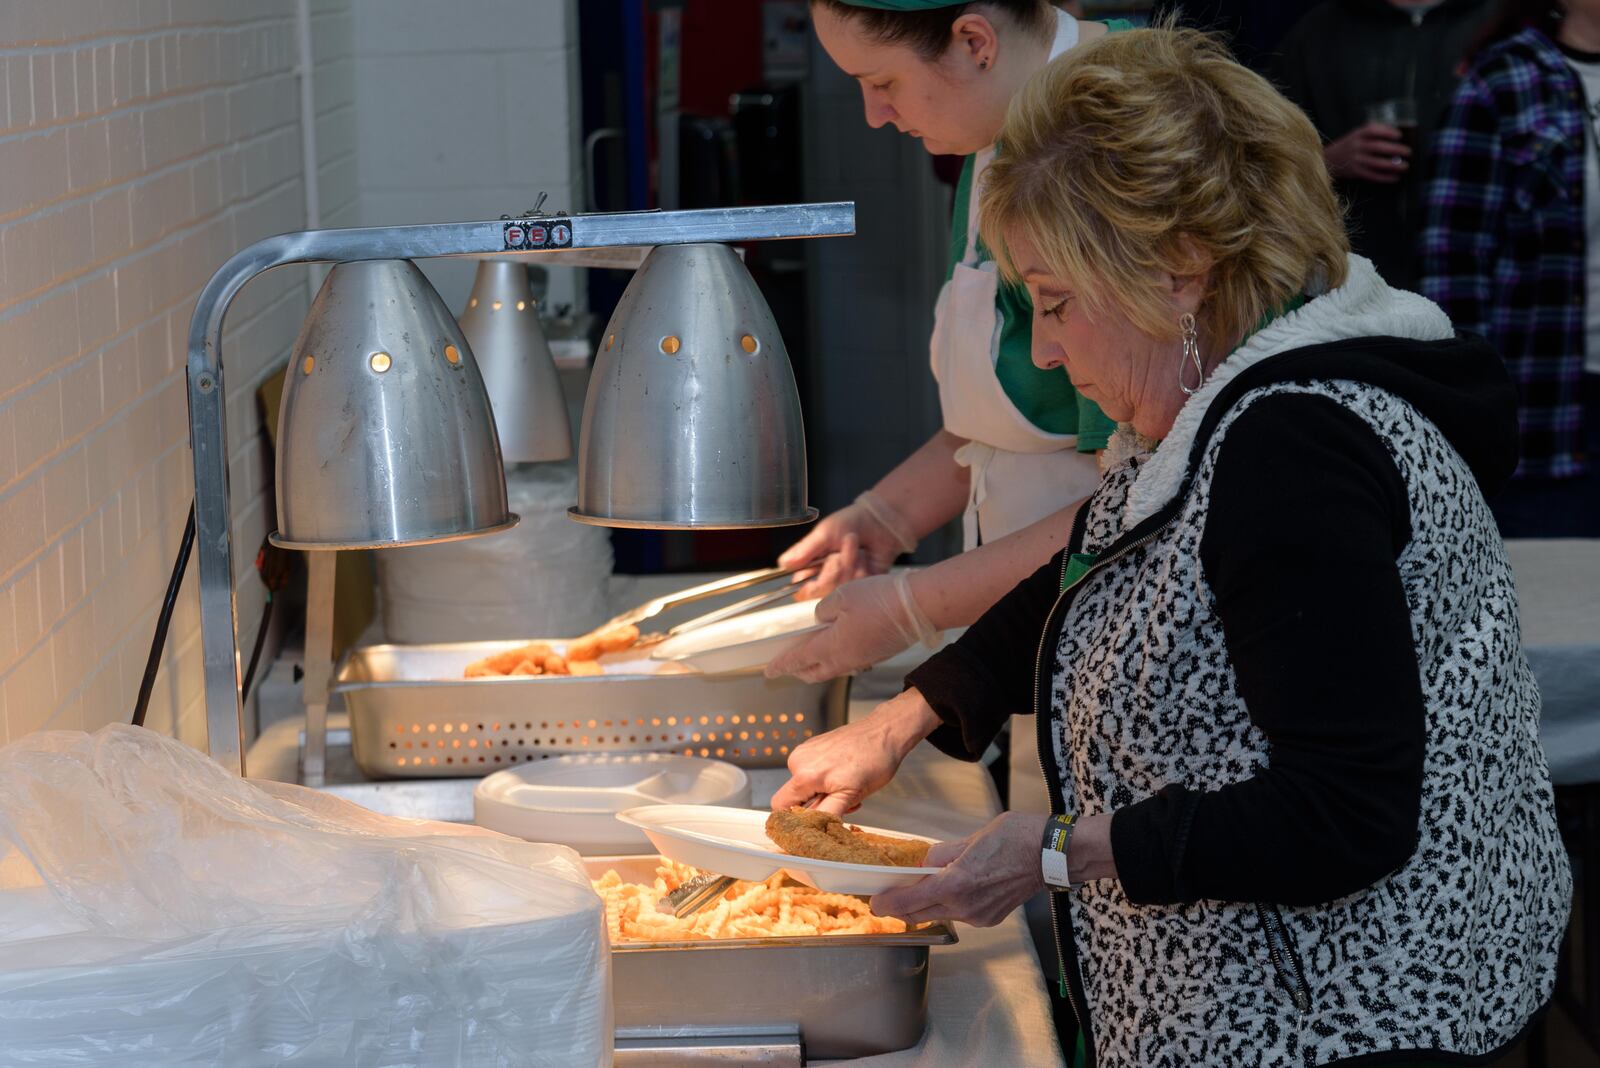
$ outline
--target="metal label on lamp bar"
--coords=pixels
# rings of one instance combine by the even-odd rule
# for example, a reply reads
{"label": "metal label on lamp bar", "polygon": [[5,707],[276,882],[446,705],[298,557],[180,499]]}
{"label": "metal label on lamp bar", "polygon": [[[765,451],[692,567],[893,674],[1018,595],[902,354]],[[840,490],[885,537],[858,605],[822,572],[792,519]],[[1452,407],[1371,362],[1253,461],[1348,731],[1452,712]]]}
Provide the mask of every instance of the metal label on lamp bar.
{"label": "metal label on lamp bar", "polygon": [[528,218],[506,220],[503,225],[504,250],[509,251],[535,251],[568,248],[572,247],[572,230],[570,219],[566,217],[526,217]]}

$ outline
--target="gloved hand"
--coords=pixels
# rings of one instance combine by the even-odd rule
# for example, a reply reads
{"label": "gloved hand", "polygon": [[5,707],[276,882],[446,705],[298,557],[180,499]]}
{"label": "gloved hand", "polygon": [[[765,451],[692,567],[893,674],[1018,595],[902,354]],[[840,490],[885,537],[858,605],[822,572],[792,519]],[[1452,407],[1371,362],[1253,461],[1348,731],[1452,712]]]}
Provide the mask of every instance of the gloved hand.
{"label": "gloved hand", "polygon": [[801,583],[795,595],[802,600],[827,596],[842,584],[871,575],[886,573],[899,554],[914,552],[916,539],[907,520],[872,490],[863,493],[851,504],[825,517],[802,539],[780,556],[778,562],[781,567],[793,567],[826,557],[819,570]]}
{"label": "gloved hand", "polygon": [[918,605],[912,586],[913,571],[904,570],[889,574],[872,576],[846,583],[822,600],[816,611],[817,620],[831,625],[770,661],[765,671],[769,679],[791,674],[805,682],[818,682],[869,667],[902,651],[919,641],[931,647],[937,643],[941,634]]}

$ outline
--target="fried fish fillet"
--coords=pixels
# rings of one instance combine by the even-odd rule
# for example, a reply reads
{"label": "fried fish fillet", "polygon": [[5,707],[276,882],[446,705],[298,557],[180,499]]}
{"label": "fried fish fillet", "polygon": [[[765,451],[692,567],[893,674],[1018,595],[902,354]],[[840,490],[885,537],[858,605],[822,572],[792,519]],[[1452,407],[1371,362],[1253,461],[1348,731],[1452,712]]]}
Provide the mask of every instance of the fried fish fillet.
{"label": "fried fish fillet", "polygon": [[873,834],[844,824],[837,816],[811,809],[795,807],[785,811],[775,811],[768,816],[764,829],[770,839],[786,853],[807,858],[882,866],[918,867],[924,864],[930,843]]}

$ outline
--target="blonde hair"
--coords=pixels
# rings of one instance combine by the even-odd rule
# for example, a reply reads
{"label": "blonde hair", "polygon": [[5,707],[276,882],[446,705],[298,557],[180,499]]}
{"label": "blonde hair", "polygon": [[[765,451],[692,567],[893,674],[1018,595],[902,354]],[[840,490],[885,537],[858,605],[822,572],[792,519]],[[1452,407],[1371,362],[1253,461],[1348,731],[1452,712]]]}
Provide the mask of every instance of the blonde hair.
{"label": "blonde hair", "polygon": [[1322,158],[1320,139],[1308,118],[1261,77],[1233,61],[1223,46],[1199,31],[1159,28],[1110,34],[1076,49],[1032,78],[1012,102],[981,192],[980,232],[1008,278],[1015,280],[1019,270],[1005,249],[1005,232],[1012,228],[1027,233],[1050,273],[1070,282],[1091,312],[1115,303],[1140,330],[1153,337],[1176,338],[1180,331],[1158,274],[1185,277],[1212,272],[1197,316],[1208,339],[1231,344],[1273,309],[1299,293],[1337,287],[1345,280],[1349,247],[1340,207]]}

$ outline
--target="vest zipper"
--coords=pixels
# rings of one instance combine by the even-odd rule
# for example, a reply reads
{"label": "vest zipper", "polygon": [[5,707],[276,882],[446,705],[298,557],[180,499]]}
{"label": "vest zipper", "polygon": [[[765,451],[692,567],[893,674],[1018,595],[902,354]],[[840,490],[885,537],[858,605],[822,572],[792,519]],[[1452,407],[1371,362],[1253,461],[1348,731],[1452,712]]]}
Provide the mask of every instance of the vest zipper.
{"label": "vest zipper", "polygon": [[[1041,698],[1045,683],[1042,666],[1044,653],[1053,632],[1059,635],[1057,614],[1072,592],[1080,588],[1089,575],[1152,541],[1166,530],[1176,518],[1181,509],[1175,508],[1167,519],[1147,534],[1098,560],[1085,571],[1071,587],[1061,590],[1047,617],[1036,653],[1034,703],[1038,741],[1038,757],[1042,773],[1048,785],[1052,814],[1062,814],[1061,785],[1058,775],[1054,775],[1045,754],[1054,750],[1048,721]],[[1096,1061],[1089,1017],[1076,992],[1083,985],[1075,950],[1071,959],[1076,985],[1067,977],[1068,958],[1063,945],[1055,891],[1049,897],[1052,934],[1057,952],[1061,990],[1068,1001],[1083,1034],[1087,1068],[1094,1068]],[[1062,554],[1061,580],[1064,584],[1072,553],[1082,547],[1083,529],[1089,505],[1086,501],[1074,521],[1074,529]]]}
{"label": "vest zipper", "polygon": [[1277,906],[1267,907],[1257,903],[1255,907],[1267,941],[1270,958],[1280,983],[1291,996],[1298,1011],[1303,1015],[1311,1011],[1310,997],[1297,951],[1290,945],[1286,925],[1281,912]]}

